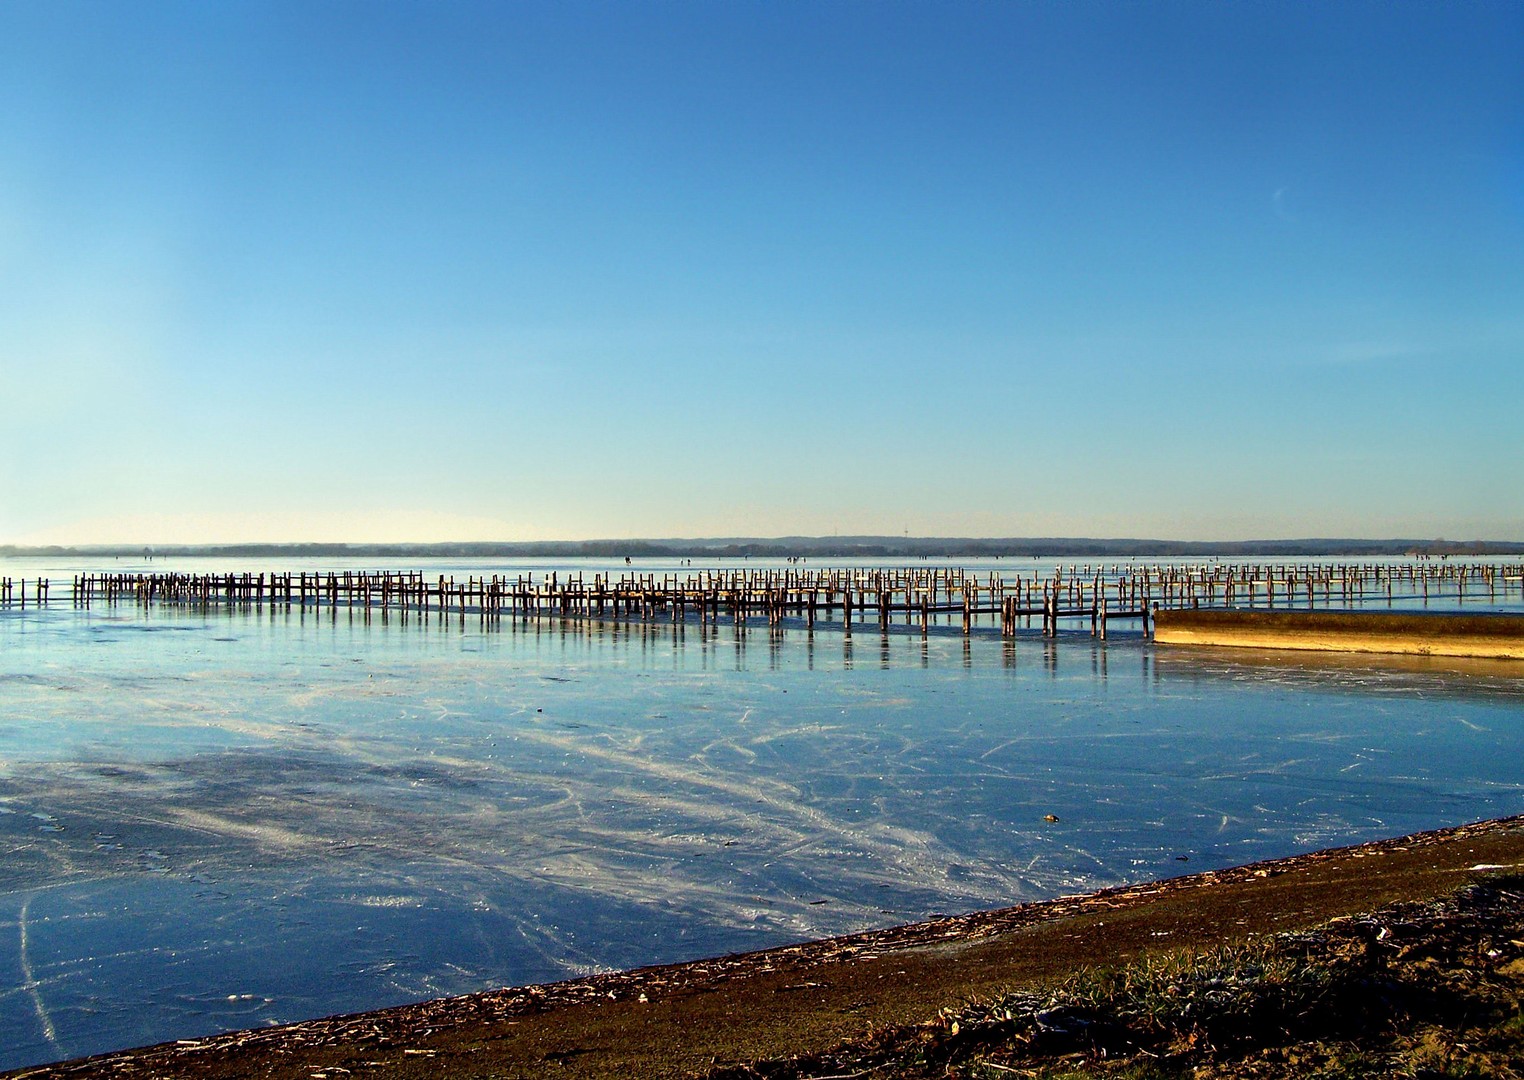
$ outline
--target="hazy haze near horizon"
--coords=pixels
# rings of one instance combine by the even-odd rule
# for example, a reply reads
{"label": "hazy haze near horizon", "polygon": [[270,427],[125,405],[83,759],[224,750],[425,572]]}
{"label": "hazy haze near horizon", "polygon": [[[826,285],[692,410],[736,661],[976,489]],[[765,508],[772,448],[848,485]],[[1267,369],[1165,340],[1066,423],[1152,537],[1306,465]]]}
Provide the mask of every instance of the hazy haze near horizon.
{"label": "hazy haze near horizon", "polygon": [[1314,536],[1524,538],[1524,383],[1524,7],[1512,4],[605,4],[96,4],[0,2],[0,543],[442,540],[758,535],[1150,536],[1209,540]]}

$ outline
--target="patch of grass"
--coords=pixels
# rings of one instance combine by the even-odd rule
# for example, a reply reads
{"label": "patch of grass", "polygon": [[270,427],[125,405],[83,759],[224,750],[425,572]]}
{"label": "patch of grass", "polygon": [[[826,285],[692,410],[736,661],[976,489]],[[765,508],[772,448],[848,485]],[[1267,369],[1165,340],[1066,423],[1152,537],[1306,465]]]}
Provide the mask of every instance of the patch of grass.
{"label": "patch of grass", "polygon": [[1304,948],[1275,938],[1253,943],[1224,946],[1202,955],[1171,953],[1115,969],[1081,971],[1056,989],[1053,996],[1068,1008],[1139,1033],[1217,1044],[1257,1036],[1269,1028],[1304,1028],[1340,1004],[1355,978],[1346,966],[1311,959]]}

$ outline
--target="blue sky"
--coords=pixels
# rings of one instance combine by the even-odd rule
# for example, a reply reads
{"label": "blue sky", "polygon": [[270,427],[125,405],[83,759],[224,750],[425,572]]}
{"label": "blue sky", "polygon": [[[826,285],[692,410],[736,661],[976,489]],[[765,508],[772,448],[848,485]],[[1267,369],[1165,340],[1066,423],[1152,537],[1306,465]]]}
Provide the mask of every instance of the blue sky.
{"label": "blue sky", "polygon": [[878,533],[1216,538],[1355,536],[1524,539],[1524,4],[1507,3],[194,3],[0,2],[0,542],[486,539]]}

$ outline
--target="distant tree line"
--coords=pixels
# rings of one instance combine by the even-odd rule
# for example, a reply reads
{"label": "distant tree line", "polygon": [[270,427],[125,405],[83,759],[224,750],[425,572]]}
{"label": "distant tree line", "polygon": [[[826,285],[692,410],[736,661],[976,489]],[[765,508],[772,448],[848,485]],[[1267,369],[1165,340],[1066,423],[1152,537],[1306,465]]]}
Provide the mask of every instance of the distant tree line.
{"label": "distant tree line", "polygon": [[1290,558],[1321,556],[1491,556],[1524,554],[1524,542],[1489,541],[1322,539],[1218,541],[1076,538],[1027,538],[801,537],[769,538],[659,539],[560,541],[355,544],[333,543],[259,543],[255,544],[36,546],[0,545],[0,556],[84,557],[159,556],[251,558],[549,558],[594,557],[783,558],[794,557],[886,559],[1028,557],[1123,558],[1145,557]]}

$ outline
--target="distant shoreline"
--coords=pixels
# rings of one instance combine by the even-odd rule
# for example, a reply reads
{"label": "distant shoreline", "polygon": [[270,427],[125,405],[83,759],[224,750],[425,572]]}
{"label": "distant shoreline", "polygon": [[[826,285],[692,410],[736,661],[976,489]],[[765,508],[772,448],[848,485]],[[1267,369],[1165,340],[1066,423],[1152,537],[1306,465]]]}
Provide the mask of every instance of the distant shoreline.
{"label": "distant shoreline", "polygon": [[1203,557],[1237,558],[1372,557],[1479,557],[1524,555],[1524,541],[1416,539],[1349,539],[1315,538],[1287,540],[1195,541],[1132,538],[1018,538],[896,537],[862,535],[821,537],[791,536],[768,538],[745,537],[652,539],[648,538],[505,542],[487,541],[416,543],[297,543],[57,545],[0,545],[0,557],[237,557],[462,558],[542,557],[559,558],[660,557],[709,558],[983,558],[1018,557],[1134,558]]}

